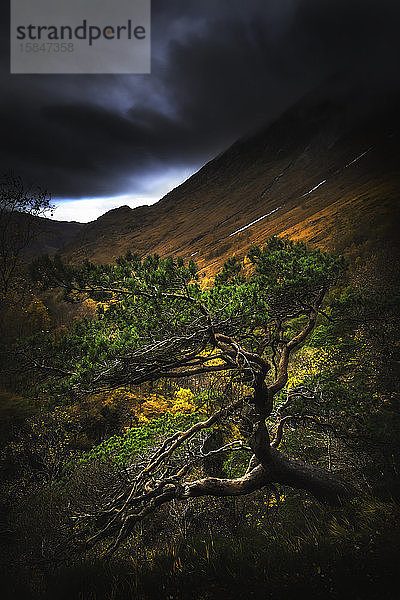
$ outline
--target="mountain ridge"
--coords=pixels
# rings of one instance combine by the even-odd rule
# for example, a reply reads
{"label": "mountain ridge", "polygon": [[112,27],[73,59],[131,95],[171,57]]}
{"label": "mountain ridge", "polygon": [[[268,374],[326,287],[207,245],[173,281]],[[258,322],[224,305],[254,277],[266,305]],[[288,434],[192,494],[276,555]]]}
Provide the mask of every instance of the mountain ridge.
{"label": "mountain ridge", "polygon": [[386,227],[398,207],[399,176],[397,166],[399,158],[397,139],[400,130],[396,107],[369,114],[357,113],[354,107],[338,102],[311,103],[306,99],[285,112],[276,121],[252,135],[237,141],[154,205],[135,208],[123,207],[110,211],[95,221],[86,225],[64,249],[64,255],[75,262],[88,258],[97,262],[110,262],[128,250],[142,254],[157,253],[163,256],[174,254],[189,258],[195,256],[202,274],[215,272],[227,257],[235,253],[243,254],[252,244],[262,243],[272,235],[284,235],[326,248],[343,250],[356,234],[355,228],[364,229],[363,241],[371,237],[371,215],[375,216],[381,227]]}
{"label": "mountain ridge", "polygon": [[111,262],[128,250],[144,255],[154,253],[164,256],[172,254],[195,259],[204,278],[216,272],[227,258],[235,254],[242,257],[253,244],[262,245],[271,235],[280,235],[338,252],[366,252],[369,243],[371,254],[374,245],[386,246],[391,243],[393,255],[397,252],[395,225],[398,216],[399,164],[400,154],[398,140],[400,129],[396,97],[374,110],[358,109],[359,105],[340,101],[327,101],[308,96],[286,111],[277,119],[237,141],[153,205],[131,208],[125,205],[111,210],[90,223],[73,225],[64,241],[55,250],[69,260],[79,262],[87,258],[96,262]]}

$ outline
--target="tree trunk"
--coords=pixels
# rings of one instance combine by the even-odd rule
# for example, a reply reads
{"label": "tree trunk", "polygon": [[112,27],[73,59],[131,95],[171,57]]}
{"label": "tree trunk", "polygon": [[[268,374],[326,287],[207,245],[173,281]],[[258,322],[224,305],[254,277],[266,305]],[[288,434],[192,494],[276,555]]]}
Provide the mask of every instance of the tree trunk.
{"label": "tree trunk", "polygon": [[270,475],[272,482],[289,486],[307,491],[320,501],[326,503],[333,505],[339,504],[357,494],[356,489],[352,486],[344,481],[339,477],[316,466],[308,464],[300,460],[287,457],[274,448],[271,448],[271,461],[270,466],[265,470],[270,471]]}
{"label": "tree trunk", "polygon": [[333,505],[338,505],[357,494],[356,489],[338,477],[318,467],[288,457],[271,447],[270,462],[266,465],[257,465],[254,469],[238,479],[225,479],[209,477],[184,484],[176,495],[181,499],[185,498],[205,496],[214,496],[219,497],[245,495],[271,484],[280,484],[304,490],[308,492],[321,502]]}

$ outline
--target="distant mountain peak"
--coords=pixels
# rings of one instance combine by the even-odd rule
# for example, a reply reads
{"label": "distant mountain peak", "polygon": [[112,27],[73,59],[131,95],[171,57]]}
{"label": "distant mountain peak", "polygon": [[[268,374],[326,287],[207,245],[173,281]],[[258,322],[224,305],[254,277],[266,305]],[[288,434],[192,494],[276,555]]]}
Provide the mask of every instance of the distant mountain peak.
{"label": "distant mountain peak", "polygon": [[123,206],[116,207],[107,212],[110,212],[108,213],[126,212],[130,213],[133,209],[127,205],[121,205]]}

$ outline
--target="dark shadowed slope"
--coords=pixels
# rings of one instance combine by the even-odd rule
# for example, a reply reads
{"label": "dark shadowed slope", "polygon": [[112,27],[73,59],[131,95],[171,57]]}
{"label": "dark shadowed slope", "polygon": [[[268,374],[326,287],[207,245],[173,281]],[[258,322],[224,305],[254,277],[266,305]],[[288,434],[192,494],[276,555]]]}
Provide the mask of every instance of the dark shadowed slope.
{"label": "dark shadowed slope", "polygon": [[37,236],[27,249],[28,254],[48,254],[52,255],[58,253],[67,244],[74,240],[83,228],[84,224],[76,222],[57,221],[39,217],[35,217],[35,229],[37,232]]}

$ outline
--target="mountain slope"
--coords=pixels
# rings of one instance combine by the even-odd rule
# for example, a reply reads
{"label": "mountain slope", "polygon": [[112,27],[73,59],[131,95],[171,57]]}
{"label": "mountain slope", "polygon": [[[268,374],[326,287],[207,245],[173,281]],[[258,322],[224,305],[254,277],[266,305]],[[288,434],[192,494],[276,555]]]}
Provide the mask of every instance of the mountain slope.
{"label": "mountain slope", "polygon": [[111,211],[83,228],[66,249],[65,254],[75,262],[87,257],[95,261],[109,262],[128,250],[142,254],[157,252],[161,255],[178,254],[186,258],[193,256],[205,275],[216,271],[227,257],[235,253],[242,255],[248,247],[256,243],[261,244],[272,235],[284,235],[326,248],[342,251],[367,246],[370,239],[377,245],[394,244],[393,226],[398,215],[398,199],[400,186],[398,137],[400,129],[396,106],[361,115],[348,106],[334,103],[318,103],[307,99],[290,110],[274,123],[252,136],[240,140],[153,206],[134,209],[123,207]]}
{"label": "mountain slope", "polygon": [[84,224],[73,221],[71,222],[50,220],[50,219],[39,217],[31,217],[34,221],[34,229],[37,233],[34,240],[29,245],[26,250],[28,255],[32,255],[47,254],[52,255],[60,252],[63,247],[71,242],[76,238],[83,228]]}

